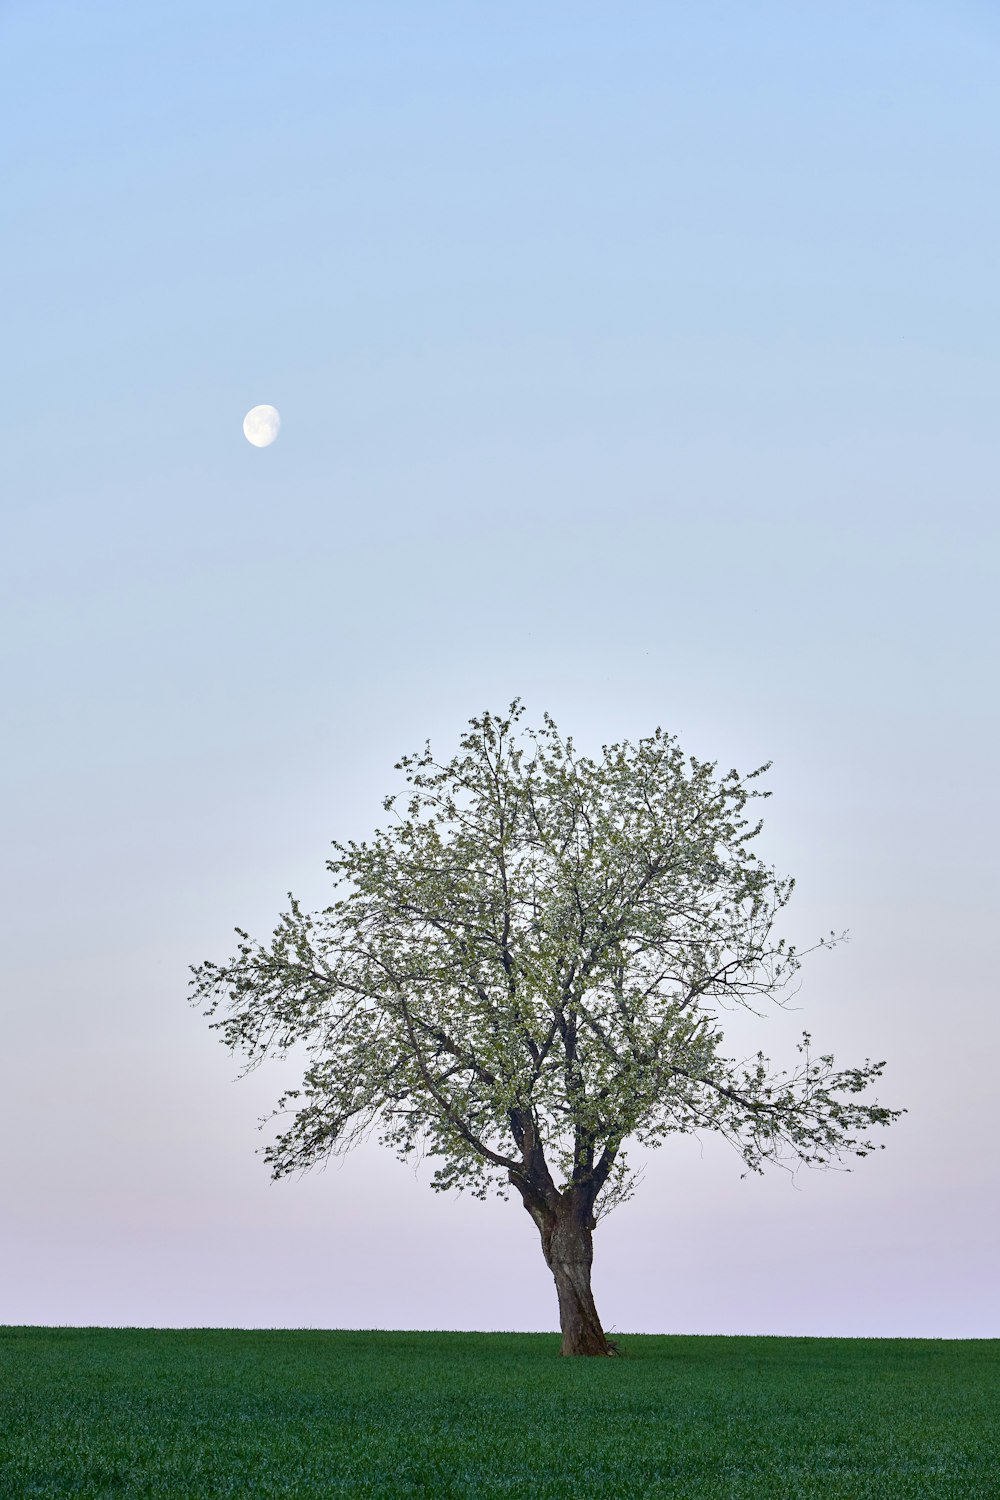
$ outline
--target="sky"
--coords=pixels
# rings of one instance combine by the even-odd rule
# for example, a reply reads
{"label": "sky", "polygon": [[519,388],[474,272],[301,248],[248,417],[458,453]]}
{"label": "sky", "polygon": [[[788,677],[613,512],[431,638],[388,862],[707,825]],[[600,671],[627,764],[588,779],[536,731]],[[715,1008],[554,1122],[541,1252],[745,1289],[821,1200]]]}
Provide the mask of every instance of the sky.
{"label": "sky", "polygon": [[[0,4],[3,339],[0,452],[3,769],[0,1323],[58,1325],[556,1329],[556,1292],[521,1204],[431,1192],[431,1168],[402,1165],[373,1141],[329,1169],[271,1184],[257,1127],[295,1077],[278,1062],[246,1078],[187,996],[190,965],[234,954],[238,926],[267,941],[291,890],[308,909],[328,904],[330,841],[366,838],[403,782],[393,763],[428,740],[447,759],[471,717],[523,698],[530,726],[547,711],[583,754],[663,728],[690,754],[747,772],[772,759],[757,854],[798,884],[777,931],[805,950],[834,928],[850,941],[805,957],[792,1012],[734,1023],[732,1047],[790,1064],[803,1027],[844,1066],[886,1058],[878,1100],[909,1111],[853,1171],[751,1174],[722,1140],[679,1138],[644,1156],[644,1183],[595,1233],[594,1295],[608,1331],[829,1336],[1000,1337],[995,1096],[998,870],[997,660],[1000,19],[988,3],[518,3],[64,3]],[[242,437],[244,412],[262,402],[281,410],[280,439],[261,450]]]}

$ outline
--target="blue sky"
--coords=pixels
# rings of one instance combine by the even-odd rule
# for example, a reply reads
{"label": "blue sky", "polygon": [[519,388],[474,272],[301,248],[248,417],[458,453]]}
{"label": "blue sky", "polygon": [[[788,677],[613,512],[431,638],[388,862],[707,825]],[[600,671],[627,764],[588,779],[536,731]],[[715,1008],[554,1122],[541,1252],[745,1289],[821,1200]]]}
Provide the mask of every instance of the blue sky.
{"label": "blue sky", "polygon": [[[1000,1333],[989,1055],[998,1038],[989,932],[997,911],[996,648],[1000,23],[988,5],[318,5],[52,5],[0,7],[0,114],[4,126],[2,556],[4,759],[5,1133],[18,1139],[5,1322],[554,1327],[554,1295],[527,1217],[514,1206],[444,1199],[373,1145],[340,1170],[270,1187],[253,1126],[289,1080],[277,1069],[233,1087],[234,1065],[185,1001],[188,963],[229,954],[236,924],[267,936],[289,891],[322,904],[329,840],[366,836],[398,781],[392,763],[428,738],[447,755],[472,714],[524,697],[531,724],[547,709],[585,752],[664,726],[693,754],[747,770],[773,758],[760,854],[799,882],[784,921],[799,947],[848,927],[851,944],[806,959],[797,1014],[745,1035],[781,1059],[804,1024],[844,1062],[889,1058],[882,1095],[910,1112],[855,1174],[744,1181],[724,1145],[680,1141],[650,1158],[643,1190],[600,1229],[594,1280],[606,1323],[651,1331],[980,1335]],[[258,452],[241,437],[243,412],[262,401],[282,411],[279,442]],[[404,1227],[411,1258],[395,1304],[384,1298]],[[726,1244],[755,1246],[735,1276]]]}

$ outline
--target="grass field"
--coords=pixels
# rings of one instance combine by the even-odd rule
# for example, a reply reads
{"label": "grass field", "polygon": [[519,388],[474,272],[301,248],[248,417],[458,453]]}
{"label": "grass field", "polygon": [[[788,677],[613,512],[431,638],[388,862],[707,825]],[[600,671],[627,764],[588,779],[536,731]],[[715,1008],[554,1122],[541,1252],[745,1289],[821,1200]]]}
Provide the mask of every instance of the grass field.
{"label": "grass field", "polygon": [[3,1328],[0,1332],[0,1498],[32,1497],[328,1497],[335,1496],[520,1497],[660,1496],[688,1500],[905,1500],[909,1497],[1000,1498],[1000,1342],[622,1336],[622,1360],[560,1359],[557,1336],[505,1334]]}

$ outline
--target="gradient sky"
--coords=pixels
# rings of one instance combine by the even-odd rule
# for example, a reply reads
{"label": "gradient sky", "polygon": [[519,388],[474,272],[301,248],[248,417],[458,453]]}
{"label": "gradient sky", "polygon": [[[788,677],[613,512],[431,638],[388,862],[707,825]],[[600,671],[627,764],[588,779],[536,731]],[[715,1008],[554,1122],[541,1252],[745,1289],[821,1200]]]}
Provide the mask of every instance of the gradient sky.
{"label": "gradient sky", "polygon": [[[524,698],[530,725],[547,710],[584,753],[664,727],[688,753],[746,772],[773,758],[758,854],[799,883],[778,930],[803,949],[846,927],[850,943],[805,958],[795,1012],[737,1027],[732,1047],[790,1062],[802,1027],[843,1065],[888,1058],[879,1099],[910,1110],[854,1172],[747,1177],[724,1142],[680,1138],[649,1157],[643,1187],[595,1235],[595,1293],[606,1327],[624,1332],[1000,1336],[996,1129],[997,697],[1000,21],[991,3],[608,4],[66,3],[9,1],[0,7],[0,115],[3,124],[2,621],[4,735],[2,1132],[5,1145],[0,1316],[3,1323],[554,1329],[556,1294],[521,1204],[442,1195],[374,1143],[329,1170],[271,1185],[255,1125],[293,1078],[277,1063],[236,1084],[237,1065],[186,998],[189,964],[233,954],[235,925],[267,939],[291,889],[308,907],[326,904],[329,840],[366,837],[402,780],[392,763],[428,739],[447,758],[471,715]],[[264,401],[281,409],[280,441],[259,452],[240,433],[245,410]]]}

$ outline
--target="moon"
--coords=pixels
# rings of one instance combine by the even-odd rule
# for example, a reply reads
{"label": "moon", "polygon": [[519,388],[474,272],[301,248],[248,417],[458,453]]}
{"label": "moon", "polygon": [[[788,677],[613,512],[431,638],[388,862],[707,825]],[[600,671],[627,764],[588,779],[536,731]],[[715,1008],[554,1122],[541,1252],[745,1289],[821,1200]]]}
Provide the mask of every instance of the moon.
{"label": "moon", "polygon": [[254,406],[243,419],[243,432],[247,440],[254,446],[260,448],[272,445],[278,437],[281,423],[280,414],[274,406],[266,404]]}

